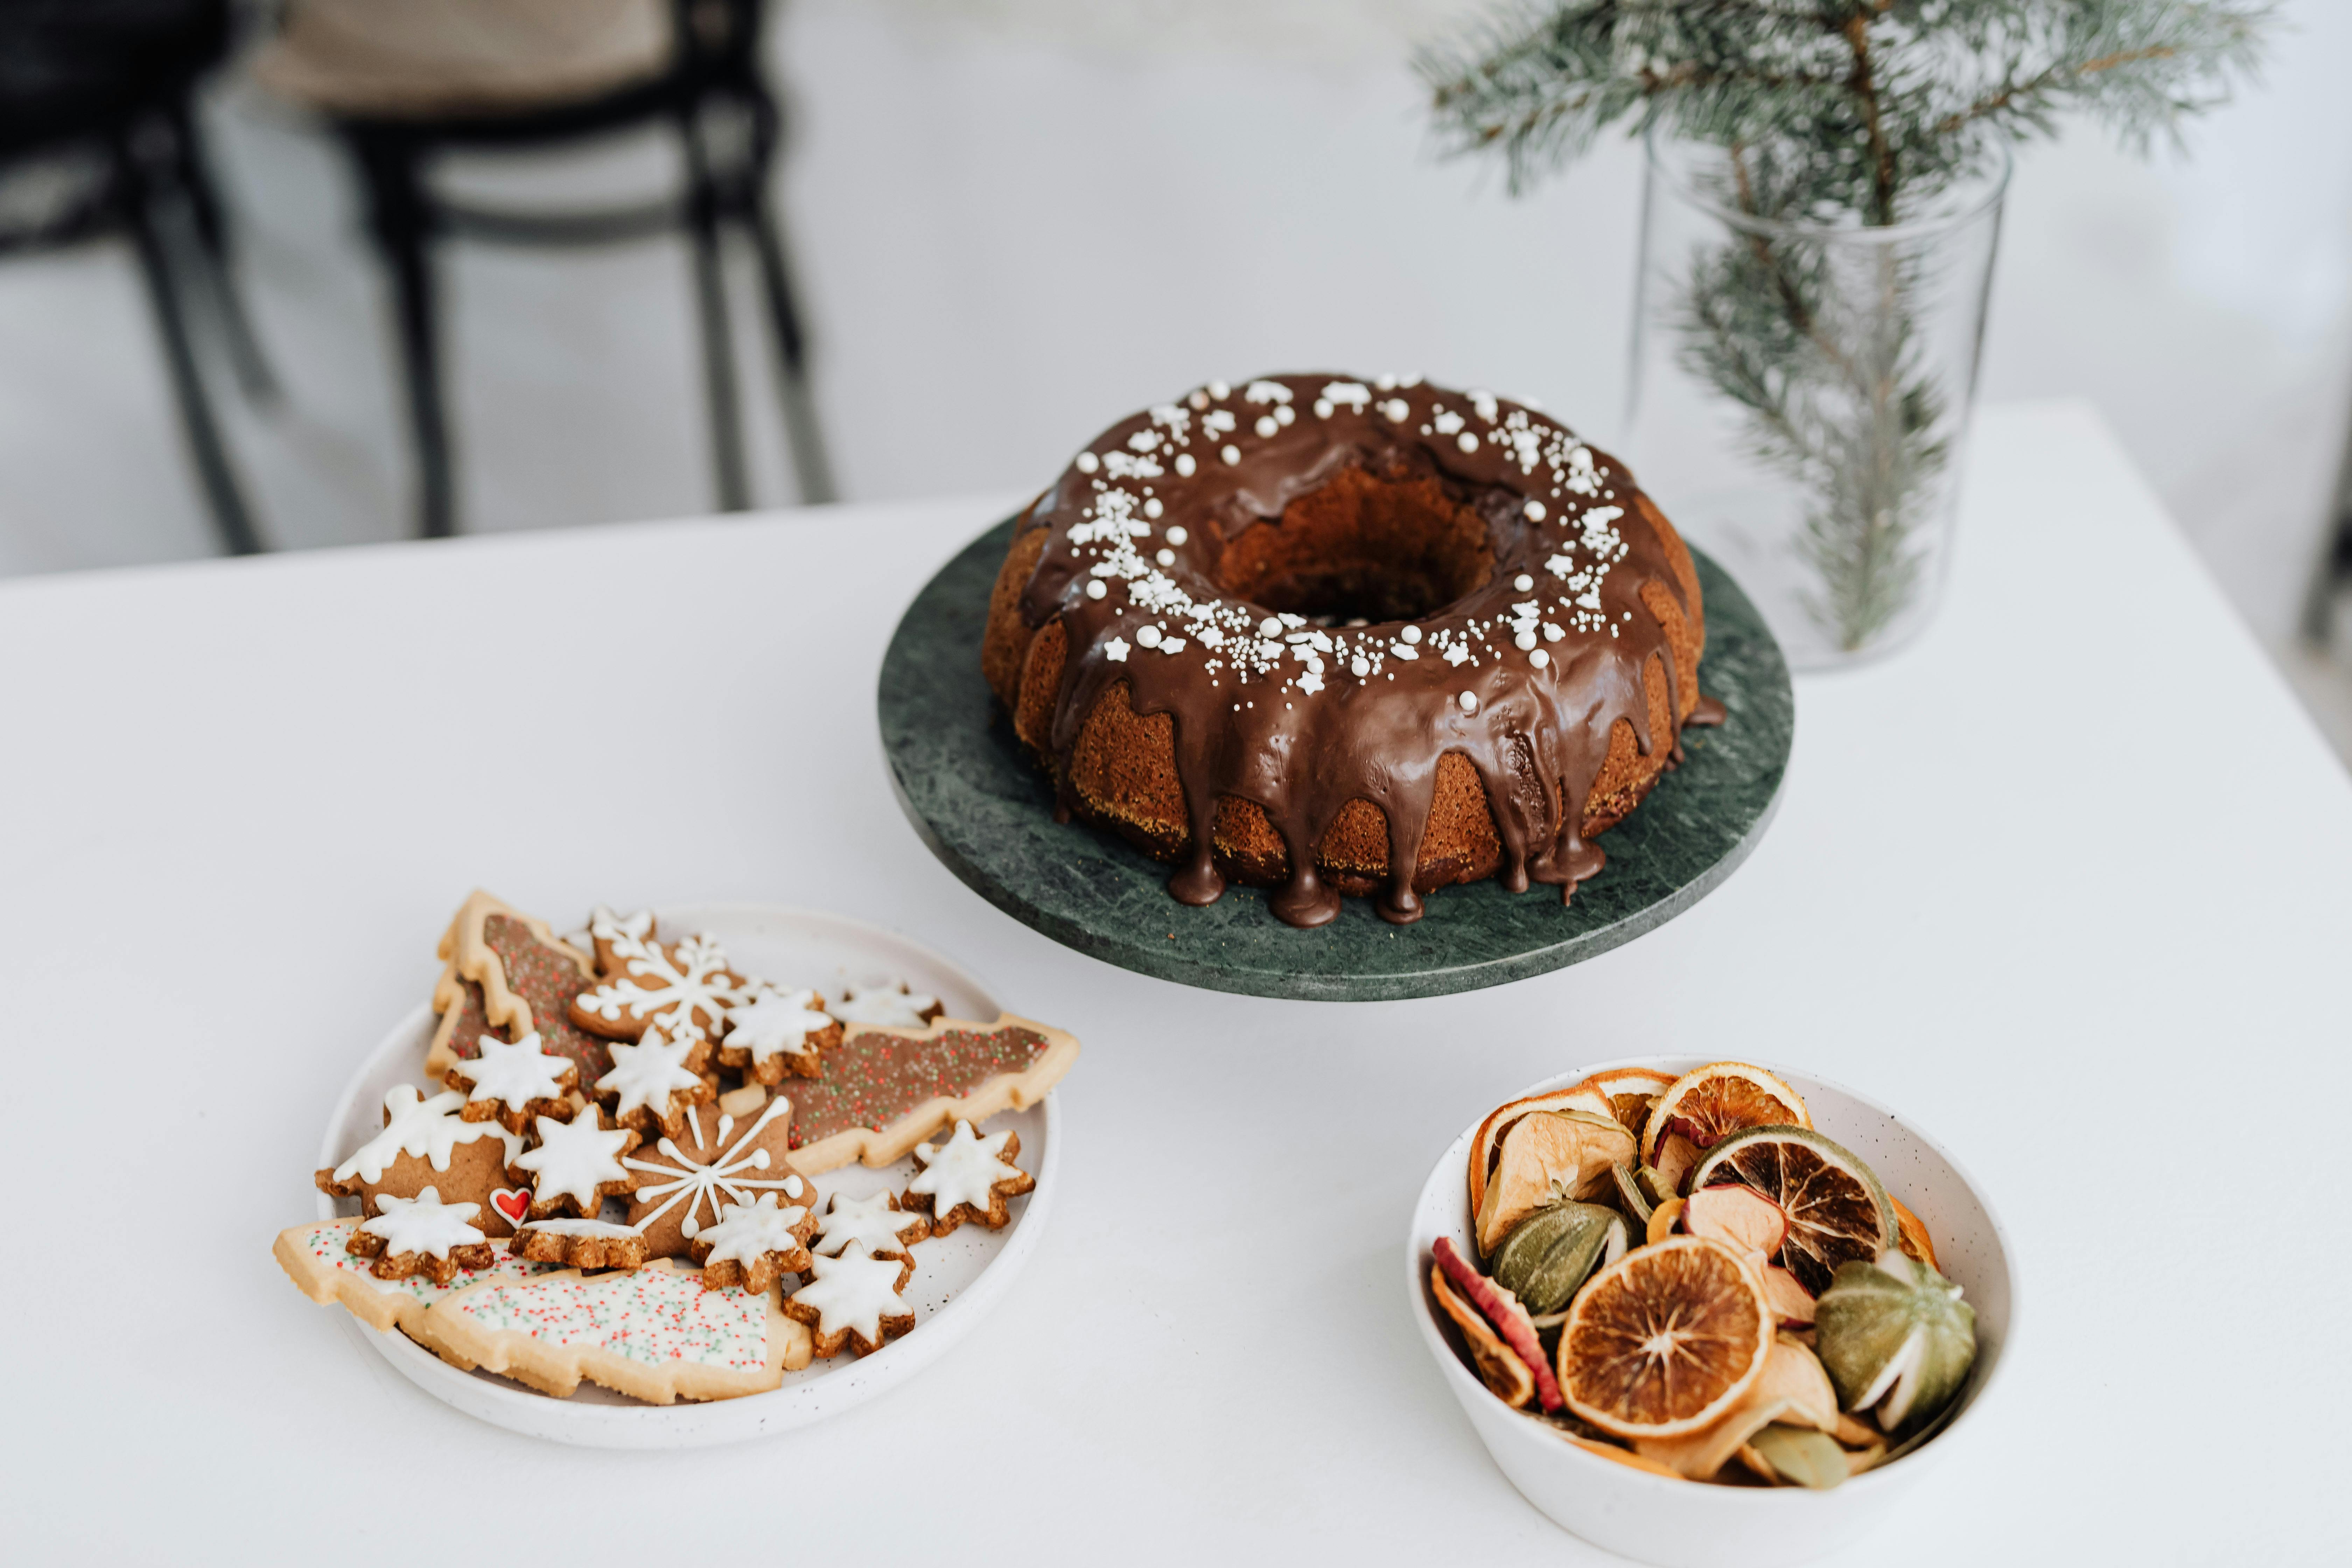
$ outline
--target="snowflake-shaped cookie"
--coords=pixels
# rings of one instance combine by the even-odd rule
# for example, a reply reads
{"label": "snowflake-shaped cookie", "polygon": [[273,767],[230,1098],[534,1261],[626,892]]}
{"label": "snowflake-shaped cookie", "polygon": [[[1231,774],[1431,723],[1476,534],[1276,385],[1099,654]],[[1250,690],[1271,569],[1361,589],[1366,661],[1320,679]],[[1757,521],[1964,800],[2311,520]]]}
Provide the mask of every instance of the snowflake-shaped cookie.
{"label": "snowflake-shaped cookie", "polygon": [[823,1256],[839,1256],[851,1244],[862,1245],[870,1256],[908,1258],[910,1246],[931,1236],[930,1221],[925,1215],[902,1208],[896,1194],[886,1190],[861,1199],[850,1198],[837,1192],[831,1195],[829,1207],[819,1220],[814,1250]]}
{"label": "snowflake-shaped cookie", "polygon": [[460,1115],[467,1121],[498,1119],[510,1132],[521,1132],[534,1116],[569,1121],[573,1110],[568,1094],[580,1081],[577,1063],[545,1051],[541,1036],[534,1030],[510,1044],[485,1032],[477,1042],[478,1057],[460,1060],[444,1075],[444,1085],[467,1096]]}
{"label": "snowflake-shaped cookie", "polygon": [[656,919],[650,909],[625,917],[600,904],[593,910],[588,928],[600,975],[619,973],[624,956],[618,950],[625,943],[635,952],[654,941]]}
{"label": "snowflake-shaped cookie", "polygon": [[569,1016],[582,1028],[617,1040],[637,1040],[654,1025],[690,1024],[704,1034],[715,1036],[722,1029],[726,1010],[750,1001],[749,982],[728,968],[726,952],[709,935],[698,935],[671,946],[617,934],[608,942],[618,966],[604,973],[598,984],[572,999]]}
{"label": "snowflake-shaped cookie", "polygon": [[868,1255],[862,1244],[853,1243],[838,1258],[816,1257],[810,1262],[811,1281],[787,1298],[782,1310],[787,1316],[812,1326],[815,1357],[831,1357],[847,1347],[862,1357],[878,1350],[885,1342],[912,1329],[916,1314],[901,1295],[913,1272],[913,1261],[905,1258],[877,1258]]}
{"label": "snowflake-shaped cookie", "polygon": [[389,1195],[380,1198],[381,1211],[355,1227],[346,1246],[350,1255],[374,1258],[370,1272],[378,1279],[397,1279],[422,1273],[437,1285],[446,1285],[461,1268],[487,1268],[494,1260],[494,1251],[483,1231],[474,1222],[481,1209],[476,1203],[443,1204],[436,1188],[427,1185],[414,1199]]}
{"label": "snowflake-shaped cookie", "polygon": [[716,1077],[705,1070],[712,1047],[699,1030],[689,1026],[675,1034],[666,1026],[648,1030],[638,1043],[613,1046],[614,1069],[596,1080],[593,1089],[615,1123],[652,1135],[657,1131],[674,1136],[683,1129],[688,1108],[715,1099]]}
{"label": "snowflake-shaped cookie", "polygon": [[866,987],[849,987],[844,1001],[831,1011],[843,1022],[904,1027],[922,1027],[942,1015],[943,1007],[936,996],[910,992],[904,981]]}
{"label": "snowflake-shaped cookie", "polygon": [[760,1292],[768,1289],[780,1275],[809,1268],[808,1234],[814,1226],[813,1208],[806,1204],[782,1204],[776,1193],[768,1191],[748,1205],[729,1203],[720,1206],[719,1223],[702,1229],[691,1244],[691,1257],[703,1266],[703,1283],[713,1289],[737,1286]]}
{"label": "snowflake-shaped cookie", "polygon": [[622,1158],[637,1146],[641,1135],[633,1128],[606,1126],[592,1110],[565,1123],[542,1115],[535,1121],[536,1145],[514,1160],[511,1178],[533,1184],[530,1216],[536,1221],[559,1215],[594,1219],[606,1196],[625,1195],[634,1189],[635,1178],[624,1165]]}
{"label": "snowflake-shaped cookie", "polygon": [[822,998],[813,990],[780,992],[762,985],[751,991],[748,1002],[730,1008],[725,1015],[728,1031],[717,1047],[719,1065],[744,1072],[748,1079],[769,1085],[779,1083],[787,1074],[810,1079],[821,1077],[822,1053],[841,1043],[843,1026],[824,1011]]}
{"label": "snowflake-shaped cookie", "polygon": [[776,1194],[781,1203],[813,1206],[814,1191],[789,1163],[790,1100],[772,1096],[755,1114],[740,1119],[709,1105],[696,1106],[677,1135],[663,1137],[624,1162],[636,1177],[628,1220],[645,1237],[649,1258],[685,1255],[704,1229],[719,1222],[721,1205],[751,1205],[761,1194]]}
{"label": "snowflake-shaped cookie", "polygon": [[[383,1101],[384,1126],[338,1166],[317,1172],[316,1185],[334,1196],[360,1198],[363,1217],[379,1215],[385,1197],[414,1198],[430,1184],[450,1203],[488,1204],[508,1181],[507,1163],[522,1152],[523,1140],[496,1121],[467,1121],[461,1116],[466,1096],[450,1089],[426,1097],[413,1085],[400,1084],[386,1092]],[[485,1211],[484,1229],[493,1237],[509,1234],[504,1220]]]}
{"label": "snowflake-shaped cookie", "polygon": [[907,1205],[929,1211],[934,1236],[947,1236],[968,1219],[992,1230],[1003,1228],[1011,1220],[1005,1199],[1032,1190],[1034,1179],[1013,1163],[1020,1152],[1017,1134],[1009,1129],[983,1139],[976,1135],[970,1121],[959,1121],[944,1144],[919,1144],[912,1152],[921,1170],[910,1180],[906,1196]]}

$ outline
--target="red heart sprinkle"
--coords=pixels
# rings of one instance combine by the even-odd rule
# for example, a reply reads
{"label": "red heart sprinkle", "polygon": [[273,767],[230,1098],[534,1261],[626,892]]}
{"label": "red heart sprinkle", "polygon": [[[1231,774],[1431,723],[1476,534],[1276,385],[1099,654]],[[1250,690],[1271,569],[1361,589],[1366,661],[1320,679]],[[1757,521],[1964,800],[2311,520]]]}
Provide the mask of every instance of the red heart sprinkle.
{"label": "red heart sprinkle", "polygon": [[530,1195],[524,1192],[501,1189],[493,1193],[491,1200],[494,1207],[510,1222],[519,1225],[523,1219],[530,1205]]}

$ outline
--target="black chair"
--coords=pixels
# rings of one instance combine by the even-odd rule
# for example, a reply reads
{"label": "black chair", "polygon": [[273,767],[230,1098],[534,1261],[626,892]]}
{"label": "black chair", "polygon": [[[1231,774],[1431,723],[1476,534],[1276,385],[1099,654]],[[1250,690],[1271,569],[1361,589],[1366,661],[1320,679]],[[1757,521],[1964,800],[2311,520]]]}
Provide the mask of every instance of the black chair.
{"label": "black chair", "polygon": [[0,0],[0,174],[20,182],[46,170],[56,190],[37,211],[0,223],[0,254],[52,248],[110,234],[126,234],[133,245],[163,343],[178,416],[223,547],[234,554],[263,548],[222,436],[196,357],[192,305],[209,310],[247,393],[261,401],[278,395],[232,282],[223,208],[209,174],[191,106],[197,79],[226,51],[230,32],[227,0]]}
{"label": "black chair", "polygon": [[[490,42],[511,47],[498,61],[457,60],[446,84],[435,82],[433,53],[449,41],[437,7],[412,1],[404,21],[396,0],[292,0],[284,36],[255,69],[266,85],[324,114],[348,149],[365,191],[370,232],[392,280],[408,407],[420,478],[419,529],[426,537],[456,529],[453,458],[441,383],[441,337],[429,247],[442,236],[506,243],[560,246],[605,244],[680,229],[691,237],[718,505],[743,510],[751,500],[721,260],[722,237],[731,227],[748,234],[757,254],[777,361],[787,441],[803,500],[834,500],[835,487],[806,374],[806,345],[768,184],[781,134],[781,112],[759,69],[762,0],[615,0],[593,11],[624,27],[649,19],[667,35],[649,57],[625,41],[612,59],[583,65],[552,47],[590,11],[559,9],[580,0],[504,0],[514,26],[497,31],[497,0],[470,0]],[[432,162],[445,151],[543,147],[664,122],[675,128],[685,153],[686,187],[676,198],[614,211],[528,215],[490,210],[436,195],[428,184]],[[542,81],[534,79],[533,38],[551,40]]]}

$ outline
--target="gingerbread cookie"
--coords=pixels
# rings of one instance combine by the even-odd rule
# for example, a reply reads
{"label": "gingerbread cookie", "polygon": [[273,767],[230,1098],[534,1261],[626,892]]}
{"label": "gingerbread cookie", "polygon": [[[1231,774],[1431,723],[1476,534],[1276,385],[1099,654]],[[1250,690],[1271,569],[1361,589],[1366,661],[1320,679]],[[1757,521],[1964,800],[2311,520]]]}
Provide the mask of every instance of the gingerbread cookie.
{"label": "gingerbread cookie", "polygon": [[1006,1198],[1029,1192],[1035,1184],[1033,1177],[1012,1163],[1020,1153],[1017,1133],[1009,1129],[982,1139],[968,1120],[959,1120],[943,1144],[920,1143],[912,1152],[920,1171],[910,1180],[905,1200],[906,1207],[929,1210],[933,1236],[948,1236],[968,1219],[991,1230],[1001,1229],[1011,1221]]}
{"label": "gingerbread cookie", "polygon": [[742,1119],[709,1105],[694,1107],[677,1136],[667,1136],[623,1162],[636,1177],[627,1220],[644,1237],[648,1258],[682,1256],[705,1227],[719,1223],[721,1204],[750,1205],[762,1194],[776,1194],[782,1203],[813,1206],[814,1194],[788,1156],[792,1110],[790,1100],[773,1096],[755,1113]]}
{"label": "gingerbread cookie", "polygon": [[688,1023],[709,1037],[722,1031],[727,1010],[750,1001],[750,982],[728,968],[726,953],[714,938],[700,934],[673,945],[617,934],[609,940],[598,939],[601,952],[608,947],[616,963],[600,971],[598,984],[571,999],[568,1016],[579,1027],[614,1040],[637,1040],[657,1023],[673,1028]]}
{"label": "gingerbread cookie", "polygon": [[1023,1110],[1044,1097],[1076,1060],[1079,1042],[1064,1031],[1005,1014],[991,1025],[941,1018],[919,1030],[865,1025],[847,1029],[842,1045],[826,1055],[824,1078],[796,1086],[793,1142],[796,1168],[814,1174],[858,1160],[870,1166],[888,1165],[959,1117],[977,1123],[1008,1108]]}
{"label": "gingerbread cookie", "polygon": [[517,1257],[536,1262],[566,1265],[583,1269],[637,1269],[648,1261],[644,1236],[635,1227],[592,1217],[559,1216],[523,1223],[515,1234],[510,1247]]}
{"label": "gingerbread cookie", "polygon": [[810,1204],[780,1204],[777,1193],[763,1193],[750,1205],[723,1204],[718,1224],[701,1229],[690,1245],[690,1256],[703,1267],[703,1284],[711,1289],[737,1286],[754,1290],[766,1290],[781,1275],[806,1270],[812,1262],[807,1245],[814,1222],[812,1194],[803,1192]]}
{"label": "gingerbread cookie", "polygon": [[439,956],[446,962],[432,999],[440,1022],[428,1051],[425,1071],[436,1082],[457,1061],[477,1056],[479,1037],[493,1028],[504,1029],[511,1041],[538,1031],[545,1050],[575,1062],[583,1082],[592,1082],[611,1068],[604,1039],[577,1026],[568,1016],[572,1000],[594,984],[594,968],[585,954],[556,937],[545,923],[478,890],[466,900],[440,942]]}
{"label": "gingerbread cookie", "polygon": [[316,1173],[316,1185],[334,1196],[361,1198],[362,1218],[379,1215],[383,1197],[415,1198],[431,1185],[448,1202],[479,1205],[482,1227],[492,1239],[510,1234],[504,1212],[492,1200],[507,1189],[509,1163],[522,1152],[522,1140],[496,1121],[467,1121],[461,1115],[466,1098],[451,1089],[425,1098],[412,1085],[401,1084],[384,1095],[384,1127],[340,1164]]}
{"label": "gingerbread cookie", "polygon": [[901,1295],[915,1268],[910,1258],[877,1258],[867,1254],[862,1243],[852,1243],[837,1257],[814,1257],[810,1265],[811,1282],[791,1294],[782,1309],[793,1320],[813,1326],[814,1356],[826,1359],[847,1348],[861,1357],[874,1352],[887,1340],[910,1331],[916,1315]]}
{"label": "gingerbread cookie", "polygon": [[535,1121],[536,1144],[511,1162],[510,1179],[532,1183],[529,1216],[538,1221],[560,1215],[594,1219],[605,1197],[625,1195],[633,1190],[636,1179],[623,1163],[623,1157],[639,1145],[640,1134],[634,1129],[605,1124],[593,1109],[566,1122],[541,1115]]}
{"label": "gingerbread cookie", "polygon": [[837,1192],[831,1195],[829,1207],[818,1221],[813,1250],[822,1256],[838,1256],[852,1243],[863,1245],[871,1257],[910,1258],[910,1246],[932,1235],[929,1219],[924,1214],[903,1208],[896,1194],[886,1190],[862,1199],[851,1199]]}
{"label": "gingerbread cookie", "polygon": [[292,1226],[278,1236],[272,1252],[288,1275],[309,1298],[321,1305],[340,1302],[362,1321],[380,1331],[402,1326],[422,1316],[431,1305],[456,1290],[484,1280],[530,1278],[545,1271],[543,1266],[513,1256],[504,1241],[489,1241],[491,1261],[477,1268],[460,1264],[447,1281],[436,1282],[422,1272],[392,1279],[377,1279],[367,1258],[352,1254],[348,1244],[362,1221],[353,1216]]}
{"label": "gingerbread cookie", "polygon": [[444,1087],[466,1094],[462,1116],[468,1121],[498,1119],[509,1131],[520,1133],[534,1116],[569,1121],[574,1111],[570,1091],[579,1085],[579,1068],[574,1061],[545,1052],[541,1036],[533,1030],[510,1044],[488,1032],[476,1038],[478,1056],[457,1062],[443,1075]]}
{"label": "gingerbread cookie", "polygon": [[944,1009],[938,998],[925,994],[912,993],[904,980],[870,986],[847,988],[843,1002],[829,1011],[845,1024],[868,1024],[917,1028],[924,1027],[944,1015]]}
{"label": "gingerbread cookie", "polygon": [[626,942],[634,948],[650,942],[655,936],[656,916],[650,909],[625,917],[600,904],[593,910],[587,929],[593,950],[597,972],[600,975],[617,973],[623,961],[618,946]]}
{"label": "gingerbread cookie", "polygon": [[454,1364],[505,1375],[556,1396],[570,1396],[583,1378],[649,1403],[732,1397],[776,1388],[785,1371],[808,1364],[810,1333],[780,1311],[773,1291],[706,1289],[697,1274],[658,1262],[633,1272],[588,1275],[565,1268],[530,1279],[489,1280],[447,1296],[415,1321],[414,1336]]}
{"label": "gingerbread cookie", "polygon": [[651,1136],[657,1131],[675,1136],[684,1126],[688,1107],[711,1101],[716,1096],[716,1076],[705,1070],[712,1049],[699,1029],[688,1025],[674,1034],[668,1026],[650,1029],[635,1044],[615,1043],[611,1048],[614,1067],[593,1083],[593,1091],[614,1122]]}
{"label": "gingerbread cookie", "polygon": [[748,1079],[772,1086],[788,1075],[811,1079],[821,1076],[822,1053],[841,1043],[843,1026],[824,1010],[822,1000],[814,990],[779,992],[762,985],[751,990],[748,1002],[730,1008],[725,1015],[728,1029],[716,1050],[720,1066],[743,1072]]}
{"label": "gingerbread cookie", "polygon": [[494,1252],[483,1231],[474,1223],[481,1208],[475,1203],[449,1204],[441,1202],[436,1189],[427,1185],[415,1199],[385,1194],[379,1196],[380,1213],[361,1222],[346,1244],[353,1256],[373,1258],[371,1273],[380,1279],[396,1279],[421,1273],[438,1285],[448,1285],[461,1268],[479,1270],[494,1261]]}

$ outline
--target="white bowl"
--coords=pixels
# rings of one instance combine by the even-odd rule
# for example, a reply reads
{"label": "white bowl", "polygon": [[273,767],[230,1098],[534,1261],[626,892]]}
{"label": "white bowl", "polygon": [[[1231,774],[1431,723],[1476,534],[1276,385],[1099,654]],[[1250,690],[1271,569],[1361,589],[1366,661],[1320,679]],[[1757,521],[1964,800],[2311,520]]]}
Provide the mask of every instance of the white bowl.
{"label": "white bowl", "polygon": [[[740,1441],[803,1426],[883,1394],[944,1355],[1004,1296],[1041,1238],[1059,1178],[1060,1114],[1051,1093],[1037,1104],[992,1119],[992,1127],[1014,1129],[1036,1183],[1029,1195],[1013,1200],[1013,1222],[1000,1232],[971,1225],[917,1247],[917,1275],[908,1290],[918,1327],[870,1356],[816,1361],[772,1392],[718,1401],[649,1406],[584,1383],[570,1398],[553,1398],[488,1373],[460,1371],[394,1330],[378,1332],[338,1309],[346,1331],[425,1392],[472,1416],[524,1435],[587,1447],[646,1449],[684,1448]],[[1002,1010],[983,984],[950,961],[894,933],[842,917],[755,905],[720,904],[659,908],[656,914],[664,937],[709,930],[752,973],[830,990],[896,978],[939,998],[950,1016],[991,1020]],[[331,1166],[380,1124],[383,1095],[395,1082],[418,1082],[436,1016],[421,1006],[397,1025],[361,1066],[326,1124],[320,1163]],[[838,1190],[855,1197],[906,1184],[912,1161],[877,1169],[854,1164],[814,1178],[820,1194]],[[318,1194],[320,1218],[333,1218],[339,1200]]]}
{"label": "white bowl", "polygon": [[[1497,1466],[1523,1497],[1560,1527],[1613,1552],[1665,1568],[1776,1568],[1834,1552],[1879,1522],[1970,1426],[1967,1417],[1994,1383],[2017,1321],[2011,1247],[1983,1190],[1938,1145],[1900,1117],[1841,1086],[1766,1063],[1801,1094],[1817,1128],[1860,1156],[1927,1226],[1945,1273],[1961,1286],[1975,1312],[1979,1348],[1971,1373],[1942,1432],[1910,1454],[1827,1491],[1719,1486],[1655,1476],[1582,1451],[1549,1426],[1510,1408],[1486,1388],[1455,1351],[1433,1311],[1427,1284],[1434,1240],[1445,1236],[1474,1258],[1466,1182],[1468,1150],[1476,1127],[1467,1128],[1437,1162],[1418,1200],[1405,1252],[1407,1288],[1423,1342]],[[1568,1087],[1598,1071],[1638,1066],[1679,1074],[1706,1063],[1696,1057],[1630,1058],[1602,1063],[1531,1085],[1522,1096]]]}

